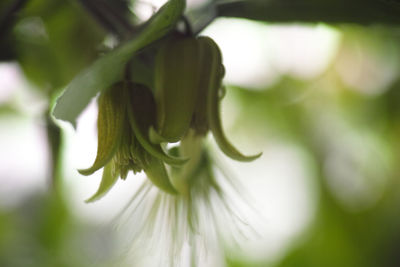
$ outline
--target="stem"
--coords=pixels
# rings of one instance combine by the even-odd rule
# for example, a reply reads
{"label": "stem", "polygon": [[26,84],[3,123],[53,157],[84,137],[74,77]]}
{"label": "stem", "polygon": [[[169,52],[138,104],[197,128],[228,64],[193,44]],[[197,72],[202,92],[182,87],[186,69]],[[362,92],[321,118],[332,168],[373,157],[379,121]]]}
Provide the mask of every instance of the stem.
{"label": "stem", "polygon": [[194,34],[192,27],[187,17],[183,16],[182,15],[182,20],[185,28],[184,31],[185,29],[185,34],[188,36],[193,36]]}
{"label": "stem", "polygon": [[104,17],[101,11],[97,8],[95,4],[91,3],[91,1],[80,0],[81,5],[85,8],[100,25],[107,31],[114,34],[114,35],[118,35],[118,31],[116,27],[110,21]]}
{"label": "stem", "polygon": [[365,25],[374,24],[400,24],[400,2],[379,0],[355,0],[351,1],[337,0],[326,1],[302,0],[271,0],[267,1],[247,0],[248,1],[217,2],[216,6],[218,17],[236,17],[268,22],[277,22],[281,23],[290,22],[314,22],[337,23],[353,23]]}
{"label": "stem", "polygon": [[118,9],[114,6],[102,0],[95,0],[97,1],[89,0],[80,0],[80,2],[84,8],[88,11],[99,24],[109,32],[122,39],[128,39],[135,31],[136,33],[136,28],[130,24],[130,22],[125,18],[122,10]]}
{"label": "stem", "polygon": [[62,162],[61,164],[62,152],[62,138],[61,129],[56,125],[52,119],[49,110],[46,115],[46,126],[47,138],[49,149],[50,168],[49,173],[49,183],[52,191],[57,193],[60,192],[61,186],[61,170]]}
{"label": "stem", "polygon": [[3,36],[9,27],[13,22],[14,21],[13,16],[21,9],[22,9],[27,2],[27,0],[16,0],[6,8],[4,12],[0,15],[0,36]]}
{"label": "stem", "polygon": [[103,7],[99,8],[104,11],[104,15],[108,16],[109,20],[118,24],[119,27],[121,32],[121,36],[125,39],[129,39],[130,36],[137,31],[136,27],[135,27],[125,18],[124,13],[125,15],[125,10],[118,8],[107,1],[99,1],[98,3]]}

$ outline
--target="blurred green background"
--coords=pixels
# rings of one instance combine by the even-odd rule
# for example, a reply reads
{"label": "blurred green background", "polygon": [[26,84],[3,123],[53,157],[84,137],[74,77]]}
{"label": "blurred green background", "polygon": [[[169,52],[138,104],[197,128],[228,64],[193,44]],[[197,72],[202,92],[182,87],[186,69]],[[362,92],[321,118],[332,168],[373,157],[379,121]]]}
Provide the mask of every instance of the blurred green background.
{"label": "blurred green background", "polygon": [[[225,255],[216,255],[224,258],[225,266],[233,267],[290,266],[303,267],[339,266],[388,267],[400,265],[400,28],[394,24],[374,23],[368,26],[359,25],[356,17],[354,23],[323,24],[323,13],[319,23],[302,22],[298,19],[283,24],[228,18],[218,18],[201,33],[213,37],[221,48],[227,73],[225,79],[227,93],[222,104],[224,125],[230,138],[246,152],[264,151],[263,157],[252,163],[240,164],[227,160],[227,164],[245,187],[255,203],[250,203],[267,220],[257,225],[250,225],[260,234],[242,243],[240,249],[227,246]],[[81,116],[76,133],[66,124],[60,130],[48,116],[49,107],[54,98],[71,79],[112,46],[127,31],[124,22],[134,23],[150,14],[161,2],[100,1],[98,5],[108,4],[110,16],[104,21],[96,19],[96,12],[89,12],[90,8],[77,1],[47,0],[18,1],[4,0],[0,3],[0,204],[0,266],[141,266],[121,259],[120,238],[108,221],[134,192],[135,181],[118,184],[115,193],[93,205],[82,203],[96,188],[99,177],[83,178],[74,170],[90,162],[96,146],[94,104]],[[191,1],[190,6],[193,10],[202,5],[202,1]],[[113,12],[123,19],[110,26],[106,24],[116,19]],[[222,266],[220,261],[209,266]]]}

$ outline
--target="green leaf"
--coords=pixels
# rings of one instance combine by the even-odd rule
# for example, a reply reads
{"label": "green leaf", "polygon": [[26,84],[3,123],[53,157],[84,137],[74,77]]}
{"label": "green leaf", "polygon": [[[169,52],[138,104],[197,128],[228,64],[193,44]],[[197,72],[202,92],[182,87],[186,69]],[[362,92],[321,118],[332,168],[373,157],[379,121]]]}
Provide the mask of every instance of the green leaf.
{"label": "green leaf", "polygon": [[104,167],[103,172],[102,179],[99,187],[96,193],[90,198],[85,201],[87,203],[96,201],[102,197],[110,190],[117,180],[119,176],[115,174],[112,170],[112,166],[113,166],[112,162],[110,162]]}
{"label": "green leaf", "polygon": [[102,90],[109,87],[120,79],[125,65],[134,54],[148,45],[166,35],[175,25],[183,13],[185,6],[185,0],[170,0],[151,18],[145,28],[133,39],[98,60],[90,67],[74,78],[66,87],[63,94],[58,100],[53,111],[55,118],[71,122],[75,127],[77,117],[97,93]]}

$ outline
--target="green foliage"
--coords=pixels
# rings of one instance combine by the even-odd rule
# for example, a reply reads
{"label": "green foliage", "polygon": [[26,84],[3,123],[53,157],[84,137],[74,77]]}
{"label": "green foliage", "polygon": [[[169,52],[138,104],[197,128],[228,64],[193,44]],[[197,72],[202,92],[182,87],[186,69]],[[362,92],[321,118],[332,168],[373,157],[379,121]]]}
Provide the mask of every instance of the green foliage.
{"label": "green foliage", "polygon": [[92,61],[97,55],[97,47],[104,36],[104,32],[76,5],[68,1],[52,0],[35,0],[28,3],[19,16],[14,28],[12,38],[15,45],[13,48],[17,58],[27,77],[32,81],[42,90],[48,93],[63,86]]}
{"label": "green foliage", "polygon": [[100,91],[109,87],[114,83],[121,79],[125,65],[134,54],[162,37],[174,27],[181,15],[184,9],[185,3],[183,0],[172,0],[166,4],[156,13],[143,30],[136,37],[99,59],[88,69],[74,78],[66,88],[64,93],[58,100],[53,113],[56,118],[67,121],[75,125],[77,117],[87,105],[92,98]]}
{"label": "green foliage", "polygon": [[[58,196],[52,195],[44,196],[40,195],[36,195],[28,198],[11,211],[0,210],[0,265],[4,266],[23,267],[27,266],[38,267],[49,267],[53,266],[68,267],[80,267],[89,266],[95,263],[98,266],[112,266],[113,262],[113,251],[110,250],[102,254],[93,253],[90,248],[97,247],[98,251],[103,250],[102,246],[111,247],[113,242],[112,238],[107,235],[108,230],[105,228],[96,230],[94,226],[83,225],[76,220],[67,207],[65,202]],[[100,244],[97,241],[102,238],[108,238],[106,243]],[[94,235],[98,238],[93,239]]]}

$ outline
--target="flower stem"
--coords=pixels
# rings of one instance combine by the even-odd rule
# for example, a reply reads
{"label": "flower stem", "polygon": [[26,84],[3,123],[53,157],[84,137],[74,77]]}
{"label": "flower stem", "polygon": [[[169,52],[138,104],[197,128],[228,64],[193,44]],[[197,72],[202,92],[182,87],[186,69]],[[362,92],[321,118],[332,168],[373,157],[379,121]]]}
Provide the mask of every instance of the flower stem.
{"label": "flower stem", "polygon": [[46,127],[47,139],[49,150],[49,159],[50,163],[49,174],[48,173],[49,179],[49,185],[52,192],[59,193],[61,189],[62,165],[61,158],[62,160],[62,143],[63,145],[61,129],[55,124],[51,117],[50,112],[46,112]]}
{"label": "flower stem", "polygon": [[352,23],[365,25],[378,23],[379,24],[393,24],[395,25],[400,23],[400,1],[368,0],[356,0],[352,1],[342,0],[318,1],[306,0],[271,0],[269,1],[220,1],[216,3],[217,17],[236,17],[268,22],[276,22],[280,23],[295,22],[304,22],[308,23],[313,22],[336,23]]}

